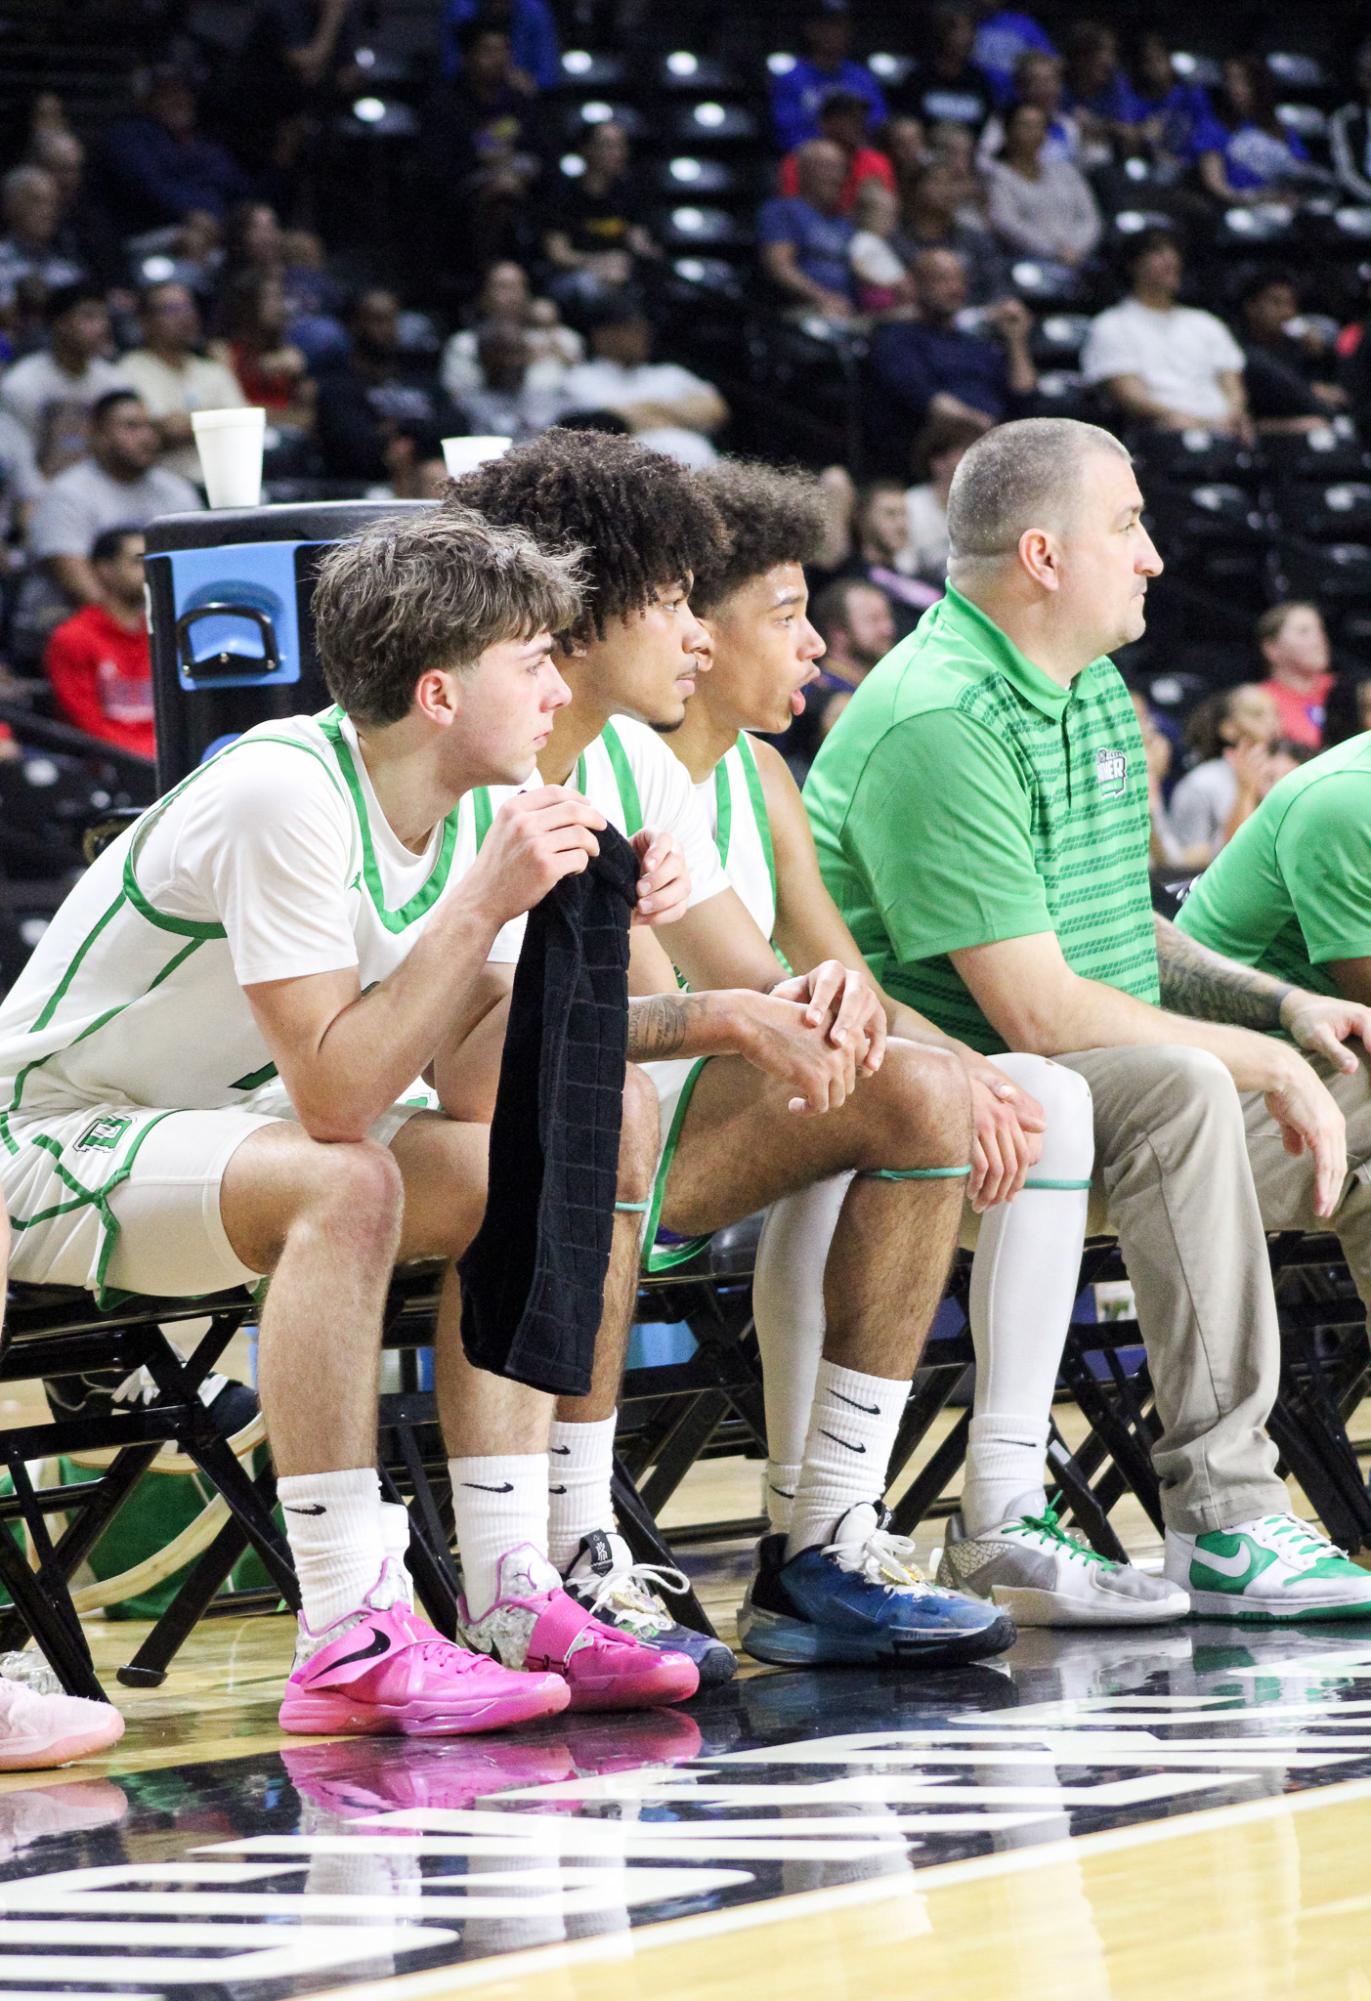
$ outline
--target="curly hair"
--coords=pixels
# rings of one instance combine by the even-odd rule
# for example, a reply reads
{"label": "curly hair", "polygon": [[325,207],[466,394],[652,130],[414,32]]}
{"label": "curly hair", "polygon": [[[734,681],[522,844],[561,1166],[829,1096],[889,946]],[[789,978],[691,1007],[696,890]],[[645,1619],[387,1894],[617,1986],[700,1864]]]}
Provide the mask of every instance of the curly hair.
{"label": "curly hair", "polygon": [[816,477],[796,468],[780,468],[757,461],[729,458],[696,474],[696,483],[714,502],[727,528],[728,544],[714,561],[697,568],[690,606],[698,615],[707,616],[742,585],[781,563],[814,563],[822,549],[826,523],[825,495]]}
{"label": "curly hair", "polygon": [[607,621],[645,608],[659,591],[717,563],[727,541],[717,507],[693,474],[673,460],[617,435],[554,429],[449,483],[442,506],[471,508],[495,526],[523,528],[546,550],[580,549],[584,602],[578,619],[556,635],[561,641],[603,639]]}

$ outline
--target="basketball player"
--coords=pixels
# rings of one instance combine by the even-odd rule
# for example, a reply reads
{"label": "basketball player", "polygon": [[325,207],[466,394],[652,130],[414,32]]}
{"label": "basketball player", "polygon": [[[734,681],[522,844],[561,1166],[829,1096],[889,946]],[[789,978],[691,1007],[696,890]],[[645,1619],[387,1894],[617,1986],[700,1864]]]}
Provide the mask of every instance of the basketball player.
{"label": "basketball player", "polygon": [[[581,795],[542,787],[509,800],[469,870],[455,864],[458,800],[478,782],[526,779],[566,696],[548,638],[581,609],[575,564],[461,514],[380,524],[325,556],[315,599],[319,653],[337,711],[258,726],[161,800],[99,859],[65,902],[0,1011],[0,1177],[14,1222],[16,1275],[109,1293],[198,1294],[271,1275],[260,1335],[260,1390],[302,1602],[298,1649],[280,1713],[287,1731],[440,1733],[491,1729],[577,1706],[612,1707],[681,1699],[698,1685],[693,1664],[594,1621],[559,1589],[529,1592],[512,1625],[547,1670],[517,1673],[441,1640],[409,1607],[404,1511],[382,1509],[376,1470],[376,1392],[382,1305],[396,1260],[460,1253],[483,1214],[488,1130],[449,1116],[456,1093],[449,1056],[486,1005],[482,969],[500,927],[586,863],[604,818]],[[656,1149],[655,1103],[634,1070],[628,1071],[618,1194],[630,1206],[646,1198]],[[473,1450],[461,1427],[457,1289],[449,1271],[436,1328],[439,1408],[455,1455]],[[641,1217],[631,1209],[616,1219],[605,1315],[628,1315]],[[643,842],[649,898],[670,910],[683,892],[679,857],[669,844]],[[637,1007],[629,1035],[688,1034],[689,1001]],[[776,1042],[814,1040],[798,1008],[776,1003]],[[413,1081],[431,1068],[437,1092]]]}
{"label": "basketball player", "polygon": [[[976,1141],[967,1193],[977,1253],[970,1299],[978,1381],[959,1528],[997,1553],[975,1576],[975,1588],[1024,1624],[1084,1626],[1148,1623],[1185,1616],[1189,1603],[1179,1589],[1128,1565],[1107,1562],[1062,1530],[1048,1506],[1042,1478],[1050,1409],[1065,1332],[1078,1286],[1094,1145],[1088,1085],[1078,1075],[1039,1056],[1008,1054],[995,1063],[948,1039],[971,1082]],[[731,882],[789,964],[856,957],[855,942],[823,883],[800,793],[780,753],[747,733],[784,731],[817,677],[824,642],[808,619],[804,563],[822,547],[823,497],[813,477],[727,459],[698,476],[724,517],[730,540],[720,559],[697,575],[691,601],[710,637],[710,664],[670,745],[690,773]],[[753,1306],[764,1367],[768,1439],[767,1502],[774,1534],[788,1533],[824,1331],[824,1274],[848,1182],[842,1176],[782,1199],[769,1210],[758,1254]],[[943,1039],[917,1010],[881,994],[890,1033],[927,1042]]]}
{"label": "basketball player", "polygon": [[[995,428],[965,454],[950,491],[948,595],[864,682],[820,751],[805,791],[825,881],[866,957],[891,992],[989,1056],[1009,1046],[1052,1057],[1087,1080],[1093,1097],[1097,1190],[1104,1198],[1134,1285],[1163,1431],[1153,1451],[1166,1524],[1165,1572],[1202,1616],[1281,1620],[1371,1614],[1371,1578],[1290,1511],[1265,1423],[1276,1391],[1280,1340],[1240,1093],[1271,1152],[1284,1149],[1299,1166],[1310,1215],[1328,1219],[1341,1202],[1347,1171],[1344,1119],[1313,1067],[1272,1029],[1349,1070],[1357,1061],[1341,1044],[1368,1027],[1366,1010],[1299,991],[1201,950],[1150,910],[1145,759],[1129,694],[1106,654],[1143,633],[1146,589],[1162,565],[1141,521],[1143,502],[1127,451],[1106,431],[1067,420],[1028,420]],[[971,1585],[996,1543],[949,1543],[943,1575]]]}
{"label": "basketball player", "polygon": [[[698,1239],[800,1187],[852,1170],[834,1239],[817,1419],[798,1476],[793,1531],[797,1555],[768,1603],[767,1659],[790,1662],[968,1660],[999,1651],[1013,1639],[1012,1621],[993,1607],[925,1584],[913,1567],[911,1544],[886,1532],[880,1507],[889,1457],[919,1352],[944,1288],[970,1168],[970,1092],[964,1066],[946,1046],[890,1041],[879,997],[863,969],[826,960],[787,980],[766,938],[723,873],[686,773],[655,734],[681,725],[707,642],[687,599],[694,570],[719,561],[723,533],[710,498],[684,469],[621,438],[553,431],[456,482],[453,495],[494,523],[526,527],[547,547],[583,547],[590,587],[586,617],[560,639],[557,662],[573,693],[540,757],[540,775],[580,788],[614,824],[631,831],[638,819],[679,835],[691,868],[693,903],[669,928],[672,955],[699,1000],[752,1014],[792,995],[813,1012],[847,1060],[842,1086],[811,1119],[792,1088],[721,1051],[705,1065],[664,1041],[660,1063],[646,1065],[660,1096],[663,1151],[647,1231]],[[561,1400],[552,1439],[551,1551],[574,1593],[635,1632],[663,1615],[613,1527],[610,1484],[614,1413],[623,1356],[604,1342],[589,1397]],[[492,1458],[487,1483],[526,1492],[526,1514],[543,1505],[546,1462]],[[472,1373],[468,1394],[487,1436],[510,1436],[495,1407],[507,1387]],[[634,978],[664,993],[677,990],[670,963],[659,953]],[[732,1672],[726,1648],[694,1646],[705,1680]],[[463,1632],[474,1644],[501,1649],[499,1625],[464,1615]],[[506,1536],[526,1539],[510,1499]]]}

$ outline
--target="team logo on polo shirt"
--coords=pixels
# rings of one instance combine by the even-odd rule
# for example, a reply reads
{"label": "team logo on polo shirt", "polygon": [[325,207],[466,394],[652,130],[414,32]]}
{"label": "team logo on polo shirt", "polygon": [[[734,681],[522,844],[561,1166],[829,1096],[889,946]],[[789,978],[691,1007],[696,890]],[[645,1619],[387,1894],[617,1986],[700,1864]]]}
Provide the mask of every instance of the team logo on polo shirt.
{"label": "team logo on polo shirt", "polygon": [[1102,796],[1109,798],[1122,796],[1127,790],[1127,757],[1123,751],[1116,749],[1100,749],[1096,754],[1096,766],[1097,786]]}

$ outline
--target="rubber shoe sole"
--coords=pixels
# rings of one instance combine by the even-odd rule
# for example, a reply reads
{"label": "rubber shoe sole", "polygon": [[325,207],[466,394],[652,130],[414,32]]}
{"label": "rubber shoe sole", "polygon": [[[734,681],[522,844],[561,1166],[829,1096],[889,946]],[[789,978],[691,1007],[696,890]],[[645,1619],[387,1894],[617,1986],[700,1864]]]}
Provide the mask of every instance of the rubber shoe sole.
{"label": "rubber shoe sole", "polygon": [[916,1666],[925,1668],[962,1665],[1001,1653],[1014,1643],[1016,1632],[1013,1620],[1006,1614],[974,1632],[925,1639],[894,1637],[888,1632],[868,1635],[836,1632],[802,1620],[746,1604],[739,1613],[738,1630],[742,1649],[753,1659],[777,1666],[872,1665]]}
{"label": "rubber shoe sole", "polygon": [[560,1713],[570,1706],[570,1692],[560,1678],[530,1674],[527,1694],[493,1696],[457,1710],[450,1703],[416,1702],[389,1704],[353,1700],[344,1692],[314,1691],[284,1698],[278,1713],[278,1728],[292,1735],[357,1735],[452,1736],[504,1730]]}
{"label": "rubber shoe sole", "polygon": [[1191,1617],[1247,1624],[1285,1625],[1293,1623],[1359,1619],[1371,1623],[1371,1600],[1353,1604],[1337,1602],[1322,1606],[1312,1606],[1305,1602],[1289,1612],[1270,1607],[1244,1607],[1243,1600],[1228,1594],[1207,1592],[1191,1589],[1189,1593]]}
{"label": "rubber shoe sole", "polygon": [[[1030,1587],[993,1586],[988,1601],[1012,1617],[1017,1627],[1081,1630],[1103,1630],[1178,1622],[1189,1616],[1185,1593],[1181,1592],[1175,1609],[1166,1609],[1152,1601],[1101,1599],[1096,1607],[1074,1598]],[[968,1591],[968,1586],[960,1581],[948,1587]]]}

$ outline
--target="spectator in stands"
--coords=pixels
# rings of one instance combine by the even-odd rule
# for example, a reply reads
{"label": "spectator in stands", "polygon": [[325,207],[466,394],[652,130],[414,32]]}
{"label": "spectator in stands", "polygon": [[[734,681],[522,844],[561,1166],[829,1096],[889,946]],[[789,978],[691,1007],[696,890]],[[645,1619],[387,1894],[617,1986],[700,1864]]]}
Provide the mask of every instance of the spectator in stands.
{"label": "spectator in stands", "polygon": [[1328,695],[1323,730],[1323,747],[1329,748],[1346,741],[1350,737],[1371,729],[1371,677],[1354,674],[1345,674],[1338,677]]}
{"label": "spectator in stands", "polygon": [[122,372],[108,357],[111,340],[110,318],[104,297],[94,286],[73,285],[49,292],[43,309],[47,346],[15,363],[0,379],[0,404],[25,427],[33,444],[40,470],[48,476],[61,470],[85,450],[85,414],[96,401],[124,383]]}
{"label": "spectator in stands", "polygon": [[908,520],[903,487],[898,480],[871,481],[858,494],[853,519],[855,548],[845,573],[881,591],[889,603],[897,641],[913,630],[922,612],[942,594],[941,587],[928,584],[905,568],[903,561],[907,545]]}
{"label": "spectator in stands", "polygon": [[89,557],[98,536],[112,528],[142,528],[160,514],[198,509],[203,503],[191,483],[156,464],[161,448],[157,430],[140,399],[130,389],[118,388],[99,398],[90,412],[89,455],[54,478],[34,510],[29,541],[32,568],[24,580],[16,614],[16,640],[23,650],[36,658],[53,627],[82,606],[102,603],[102,589]]}
{"label": "spectator in stands", "polygon": [[287,338],[287,311],[284,284],[277,273],[251,268],[240,269],[222,288],[219,305],[219,339],[213,352],[231,370],[244,402],[267,410],[271,424],[298,432],[313,430],[316,390],[305,354]]}
{"label": "spectator in stands", "polygon": [[[848,164],[839,206],[843,213],[850,213],[860,188],[872,179],[893,192],[896,185],[895,169],[887,154],[870,144],[867,102],[855,92],[831,91],[823,101],[819,114],[820,138],[838,146]],[[782,160],[778,180],[779,192],[786,197],[799,193],[799,151],[798,147]]]}
{"label": "spectator in stands", "polygon": [[827,585],[811,603],[808,616],[825,641],[826,651],[820,662],[820,678],[805,691],[805,711],[786,735],[785,750],[806,769],[857,687],[896,643],[896,625],[891,603],[882,590],[856,576],[846,576]]}
{"label": "spectator in stands", "polygon": [[1297,134],[1283,126],[1276,108],[1274,82],[1265,62],[1254,55],[1227,58],[1223,66],[1223,87],[1216,107],[1218,123],[1212,138],[1217,141],[1200,156],[1199,175],[1205,190],[1225,206],[1254,204],[1307,187],[1314,178],[1306,146]]}
{"label": "spectator in stands", "polygon": [[140,530],[118,527],[98,534],[90,550],[90,568],[99,596],[52,631],[43,661],[61,718],[93,736],[150,759],[155,756],[154,710],[143,574],[144,539]]}
{"label": "spectator in stands", "polygon": [[87,275],[81,261],[62,241],[62,212],[60,192],[55,178],[41,166],[23,165],[11,169],[0,182],[0,204],[6,233],[0,243],[0,312],[9,309],[19,282],[31,278],[50,291],[77,283]]}
{"label": "spectator in stands", "polygon": [[[0,409],[0,576],[3,576],[12,545],[25,537],[31,508],[43,491],[44,481],[38,469],[32,441],[25,427],[8,411]],[[16,548],[12,556],[16,564],[23,561]]]}
{"label": "spectator in stands", "polygon": [[711,439],[728,422],[729,411],[724,399],[713,385],[678,364],[652,361],[653,327],[639,305],[629,298],[607,304],[591,330],[591,358],[568,372],[563,389],[566,409],[607,410],[623,420],[640,443],[695,467],[713,462],[718,455]]}
{"label": "spectator in stands", "polygon": [[591,127],[584,144],[584,171],[576,177],[564,176],[556,202],[552,225],[543,236],[543,250],[553,274],[549,289],[569,310],[590,308],[634,282],[645,264],[660,257],[660,249],[647,226],[640,187],[630,172],[630,147],[626,128],[611,119]]}
{"label": "spectator in stands", "polygon": [[871,343],[871,364],[881,396],[870,414],[888,432],[891,415],[886,398],[902,412],[913,428],[941,416],[961,418],[985,430],[1011,413],[1020,413],[1037,389],[1037,376],[1030,352],[1031,316],[1020,300],[1008,298],[986,312],[986,321],[999,338],[963,331],[955,322],[967,303],[967,275],[964,261],[952,250],[921,251],[912,266],[920,312],[917,320],[892,322],[877,328]]}
{"label": "spectator in stands", "polygon": [[956,123],[978,136],[994,109],[993,93],[984,73],[971,58],[976,32],[970,8],[963,4],[940,4],[931,11],[927,25],[928,53],[914,68],[899,94],[898,108],[919,117],[927,130],[937,123]]}
{"label": "spectator in stands", "polygon": [[987,210],[988,196],[984,180],[976,161],[977,139],[972,127],[953,121],[940,121],[929,129],[928,164],[944,167],[953,178],[957,191],[957,219],[967,229],[988,230]]}
{"label": "spectator in stands", "polygon": [[462,65],[461,30],[479,17],[504,27],[509,37],[515,77],[536,90],[549,91],[561,81],[560,44],[554,13],[547,0],[443,0],[441,58],[445,77],[456,77]]}
{"label": "spectator in stands", "polygon": [[916,116],[898,115],[889,119],[881,134],[886,156],[894,172],[897,191],[910,179],[922,171],[927,159],[927,145],[922,123]]}
{"label": "spectator in stands", "polygon": [[1169,230],[1151,227],[1129,240],[1127,251],[1128,297],[1093,320],[1080,361],[1086,382],[1100,389],[1119,420],[1172,430],[1196,425],[1249,438],[1250,422],[1242,376],[1244,355],[1227,329],[1213,314],[1177,304],[1184,275],[1180,240]]}
{"label": "spectator in stands", "polygon": [[503,436],[519,443],[542,433],[568,405],[565,384],[552,389],[542,386],[534,373],[527,330],[517,321],[494,321],[477,328],[477,359],[481,384],[467,391],[463,407],[473,435]]}
{"label": "spectator in stands", "polygon": [[1342,189],[1360,203],[1371,203],[1371,36],[1359,42],[1355,55],[1355,75],[1359,96],[1334,112],[1329,125],[1329,138],[1334,169]]}
{"label": "spectator in stands", "polygon": [[1184,736],[1195,763],[1176,784],[1169,803],[1170,824],[1186,865],[1205,867],[1260,802],[1274,781],[1273,751],[1280,736],[1280,713],[1268,690],[1248,683],[1209,696],[1190,716]]}
{"label": "spectator in stands", "polygon": [[1028,52],[1015,65],[1012,94],[1004,109],[993,114],[981,135],[976,155],[983,170],[1002,153],[1005,140],[1005,120],[1015,105],[1032,105],[1042,113],[1047,127],[1040,157],[1045,161],[1057,160],[1079,161],[1082,142],[1078,121],[1064,109],[1064,73],[1060,57],[1040,52]]}
{"label": "spectator in stands", "polygon": [[858,309],[865,315],[907,314],[915,307],[913,277],[901,252],[900,206],[896,195],[874,178],[861,185],[852,213],[854,232],[849,248],[849,260],[856,285]]}
{"label": "spectator in stands", "polygon": [[347,320],[352,350],[345,364],[325,370],[318,379],[317,434],[329,478],[377,481],[385,476],[385,445],[401,421],[427,424],[441,436],[461,435],[469,427],[439,383],[432,365],[402,348],[400,334],[400,304],[395,294],[381,287],[359,292]]}
{"label": "spectator in stands", "polygon": [[305,231],[284,232],[274,209],[267,203],[246,202],[232,210],[224,227],[221,290],[230,287],[240,272],[256,272],[278,278],[284,290],[287,334],[314,368],[345,357],[348,339],[339,317],[346,303],[341,285],[328,273],[318,240]]}
{"label": "spectator in stands", "polygon": [[799,22],[804,51],[787,71],[771,79],[771,111],[777,146],[785,154],[820,135],[819,113],[826,95],[835,89],[860,96],[867,106],[869,127],[879,128],[888,116],[885,98],[871,70],[851,57],[851,20],[844,0],[820,0],[803,8]]}
{"label": "spectator in stands", "polygon": [[235,59],[231,89],[235,112],[235,143],[258,166],[289,170],[299,167],[302,153],[324,116],[340,107],[345,95],[355,92],[367,74],[356,65],[356,51],[361,38],[358,0],[258,0]]}
{"label": "spectator in stands", "polygon": [[978,19],[972,51],[974,61],[988,79],[1000,102],[1007,105],[1016,95],[1022,102],[1021,67],[1026,58],[1041,56],[1055,61],[1056,51],[1050,38],[1040,24],[1028,13],[998,6],[995,0],[974,0],[973,13]]}
{"label": "spectator in stands", "polygon": [[436,431],[424,424],[402,421],[396,427],[383,448],[388,480],[367,490],[366,498],[370,500],[439,500],[445,495],[448,479],[441,439]]}
{"label": "spectator in stands", "polygon": [[945,579],[947,555],[947,506],[952,478],[967,449],[982,432],[980,421],[946,415],[934,417],[916,439],[912,460],[918,479],[905,493],[906,527],[903,551],[895,558],[897,569],[941,588]]}
{"label": "spectator in stands", "polygon": [[1137,38],[1134,63],[1136,116],[1141,140],[1152,156],[1154,165],[1168,182],[1190,173],[1205,153],[1222,148],[1225,139],[1207,90],[1202,85],[1181,79],[1176,72],[1166,37],[1154,29],[1145,29]]}
{"label": "spectator in stands", "polygon": [[462,65],[453,82],[441,84],[430,101],[424,122],[423,149],[431,197],[440,207],[437,222],[440,243],[448,257],[485,266],[499,258],[517,254],[533,236],[530,196],[543,171],[544,134],[539,104],[516,75],[508,33],[478,16],[459,31]]}
{"label": "spectator in stands", "polygon": [[1010,288],[1007,260],[988,229],[969,225],[962,215],[962,186],[958,172],[948,163],[934,160],[902,188],[902,226],[898,249],[907,264],[923,250],[942,249],[954,251],[967,266],[967,304],[981,306],[1004,297]]}
{"label": "spectator in stands", "polygon": [[445,390],[454,401],[461,404],[469,392],[483,384],[477,354],[477,328],[486,321],[518,322],[524,329],[530,348],[530,379],[543,391],[559,391],[568,369],[584,359],[585,345],[581,335],[561,322],[554,301],[534,298],[525,269],[518,263],[504,260],[489,267],[474,303],[474,324],[453,334],[443,350],[440,376]]}
{"label": "spectator in stands", "polygon": [[120,358],[120,373],[139,397],[158,430],[161,465],[188,480],[198,481],[201,475],[191,416],[195,410],[242,407],[245,399],[234,371],[223,361],[199,353],[202,330],[196,300],[187,288],[174,282],[148,286],[141,296],[139,318],[143,344]]}
{"label": "spectator in stands", "polygon": [[1113,29],[1097,21],[1076,21],[1069,30],[1065,43],[1066,105],[1080,126],[1083,144],[1098,158],[1135,153],[1140,143],[1138,103],[1120,63],[1117,37]]}
{"label": "spectator in stands", "polygon": [[1258,432],[1296,432],[1320,429],[1348,405],[1346,391],[1336,383],[1336,351],[1313,329],[1299,327],[1300,298],[1293,273],[1269,266],[1251,276],[1238,292],[1236,332],[1246,358],[1244,377],[1249,408]]}
{"label": "spectator in stands", "polygon": [[1098,244],[1104,227],[1094,195],[1083,175],[1067,158],[1049,158],[1044,151],[1049,127],[1044,112],[1033,104],[1019,103],[1006,112],[1004,144],[1000,156],[987,167],[990,191],[989,219],[1000,240],[1015,254],[1057,262],[1074,269],[1085,263]]}
{"label": "spectator in stands", "polygon": [[104,138],[101,182],[119,227],[128,232],[146,231],[181,221],[196,210],[221,218],[250,192],[247,176],[223,146],[199,133],[196,93],[185,69],[166,64],[151,71],[139,92],[136,112],[112,124]]}
{"label": "spectator in stands", "polygon": [[1322,617],[1314,604],[1291,601],[1268,608],[1257,621],[1255,635],[1269,675],[1260,688],[1274,699],[1279,716],[1281,738],[1315,751],[1321,747],[1326,703],[1334,683],[1329,642]]}
{"label": "spectator in stands", "polygon": [[840,210],[848,163],[840,149],[830,141],[814,139],[801,146],[797,156],[798,192],[793,196],[778,196],[763,204],[757,218],[757,236],[762,270],[789,304],[839,321],[851,317],[856,295],[848,256],[854,225]]}

